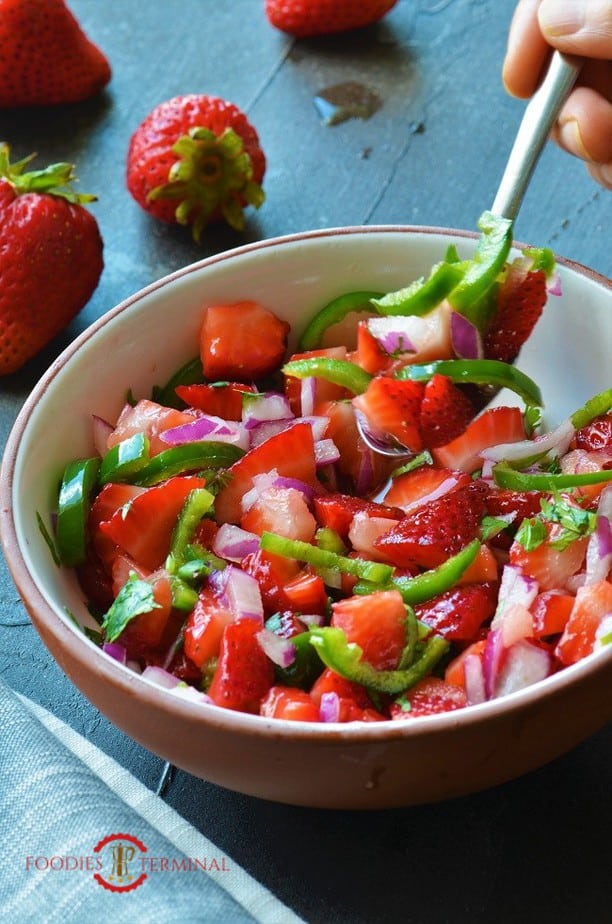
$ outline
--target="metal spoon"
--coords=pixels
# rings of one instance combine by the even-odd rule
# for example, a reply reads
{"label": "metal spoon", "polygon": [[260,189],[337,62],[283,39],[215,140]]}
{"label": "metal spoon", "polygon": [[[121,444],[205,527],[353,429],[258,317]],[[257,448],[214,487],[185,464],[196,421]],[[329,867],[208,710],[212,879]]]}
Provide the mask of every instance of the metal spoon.
{"label": "metal spoon", "polygon": [[[494,215],[515,220],[533,172],[561,108],[568,97],[582,67],[582,60],[554,50],[543,82],[526,107],[497,192],[491,210]],[[368,425],[363,415],[357,413],[357,427],[364,442],[373,452],[396,459],[411,457],[415,453],[388,434],[374,432]]]}

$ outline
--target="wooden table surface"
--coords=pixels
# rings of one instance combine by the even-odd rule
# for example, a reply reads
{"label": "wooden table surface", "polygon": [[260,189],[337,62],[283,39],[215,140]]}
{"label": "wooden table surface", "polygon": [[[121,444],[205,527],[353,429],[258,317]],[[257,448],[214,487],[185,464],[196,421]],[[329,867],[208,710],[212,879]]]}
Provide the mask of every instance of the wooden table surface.
{"label": "wooden table surface", "polygon": [[[295,41],[270,27],[263,13],[263,0],[147,0],[70,0],[69,5],[91,38],[106,52],[113,69],[113,80],[99,98],[71,107],[0,112],[0,140],[8,141],[16,158],[37,150],[40,164],[61,160],[76,163],[81,188],[100,196],[93,208],[105,243],[105,269],[96,293],[72,325],[20,373],[0,381],[0,436],[3,445],[22,402],[50,361],[89,323],[137,289],[194,260],[243,243],[306,229],[357,224],[434,225],[473,229],[480,213],[491,204],[524,104],[505,95],[500,74],[512,0],[400,0],[384,21],[373,28],[319,40]],[[437,805],[376,813],[328,812],[288,807],[234,794],[176,770],[163,791],[166,801],[308,921],[324,924],[374,924],[404,920],[416,924],[495,922],[599,922],[607,919],[612,819],[609,783],[612,754],[612,734],[608,728],[548,766],[491,791]],[[216,228],[198,247],[184,230],[153,222],[130,198],[124,185],[125,157],[131,133],[156,103],[187,91],[222,96],[244,109],[257,129],[267,157],[266,201],[258,212],[250,211],[244,234]],[[0,562],[0,676],[12,687],[53,711],[155,790],[164,764],[109,724],[63,676],[32,628],[5,566]],[[518,241],[552,247],[559,254],[612,276],[612,195],[593,183],[580,163],[549,145],[540,162],[515,226]],[[377,94],[380,106],[371,116],[327,125],[315,104],[315,96],[349,81]]]}

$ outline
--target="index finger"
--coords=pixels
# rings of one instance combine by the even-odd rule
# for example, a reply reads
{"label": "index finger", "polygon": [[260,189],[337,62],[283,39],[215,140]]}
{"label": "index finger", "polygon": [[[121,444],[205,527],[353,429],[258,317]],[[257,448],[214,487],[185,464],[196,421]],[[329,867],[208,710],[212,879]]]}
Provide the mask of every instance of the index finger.
{"label": "index finger", "polygon": [[537,88],[546,62],[550,53],[550,48],[542,35],[538,20],[538,11],[541,0],[519,0],[510,25],[506,54],[502,69],[502,77],[506,90],[510,95],[521,98],[529,98]]}

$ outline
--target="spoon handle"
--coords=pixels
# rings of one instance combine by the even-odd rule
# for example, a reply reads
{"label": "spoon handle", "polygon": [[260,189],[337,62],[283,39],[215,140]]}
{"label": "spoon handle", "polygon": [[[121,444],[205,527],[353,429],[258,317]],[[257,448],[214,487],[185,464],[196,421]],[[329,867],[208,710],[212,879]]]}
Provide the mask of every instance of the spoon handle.
{"label": "spoon handle", "polygon": [[532,98],[525,111],[491,210],[493,214],[513,220],[517,214],[534,169],[556,119],[576,80],[582,65],[581,59],[565,55],[555,51],[552,55],[544,81]]}

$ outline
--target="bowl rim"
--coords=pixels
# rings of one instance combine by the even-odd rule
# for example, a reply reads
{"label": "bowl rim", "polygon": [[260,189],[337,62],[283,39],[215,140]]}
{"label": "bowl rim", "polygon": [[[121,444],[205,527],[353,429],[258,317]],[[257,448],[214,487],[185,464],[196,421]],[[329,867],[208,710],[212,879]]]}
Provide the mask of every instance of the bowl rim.
{"label": "bowl rim", "polygon": [[[478,233],[467,230],[433,226],[388,224],[367,226],[360,225],[304,231],[248,243],[201,259],[171,272],[130,295],[95,320],[58,355],[34,386],[20,410],[8,436],[0,474],[0,536],[6,562],[24,605],[40,635],[50,633],[59,647],[68,646],[79,667],[118,688],[124,694],[137,694],[143,705],[226,731],[239,731],[249,736],[285,739],[366,744],[440,733],[444,731],[497,720],[501,716],[531,708],[542,700],[562,695],[566,688],[584,677],[612,670],[612,646],[601,650],[533,685],[509,695],[454,711],[400,721],[338,723],[307,723],[294,720],[274,719],[235,711],[212,704],[193,702],[157,685],[107,656],[67,617],[63,618],[49,605],[29,571],[20,548],[12,508],[14,469],[19,446],[33,410],[64,366],[81,347],[132,306],[168,284],[217,264],[254,252],[320,238],[354,235],[391,234],[426,235],[475,239]],[[612,291],[612,280],[572,259],[556,256],[557,264]],[[521,250],[525,245],[515,240],[513,247]]]}

